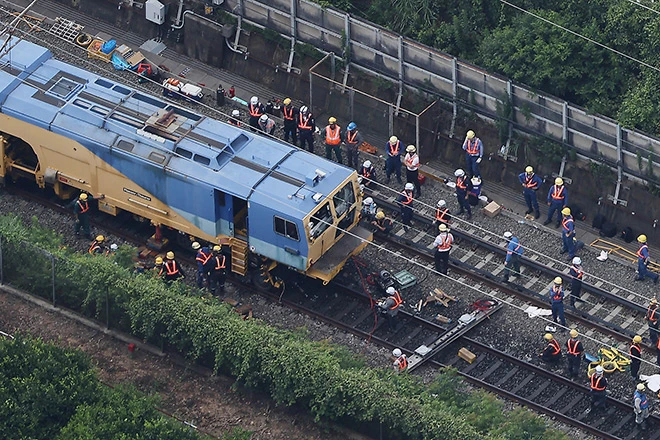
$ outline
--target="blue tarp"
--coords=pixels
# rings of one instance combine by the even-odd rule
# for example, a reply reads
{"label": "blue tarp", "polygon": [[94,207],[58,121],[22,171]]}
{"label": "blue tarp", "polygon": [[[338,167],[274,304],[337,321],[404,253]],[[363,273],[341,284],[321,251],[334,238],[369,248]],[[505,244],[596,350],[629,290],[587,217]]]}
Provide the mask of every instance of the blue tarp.
{"label": "blue tarp", "polygon": [[127,61],[120,56],[115,53],[113,53],[111,60],[113,65],[116,70],[130,70],[131,68]]}
{"label": "blue tarp", "polygon": [[101,48],[101,52],[107,54],[111,53],[116,47],[117,43],[116,40],[109,40],[109,41],[103,44]]}

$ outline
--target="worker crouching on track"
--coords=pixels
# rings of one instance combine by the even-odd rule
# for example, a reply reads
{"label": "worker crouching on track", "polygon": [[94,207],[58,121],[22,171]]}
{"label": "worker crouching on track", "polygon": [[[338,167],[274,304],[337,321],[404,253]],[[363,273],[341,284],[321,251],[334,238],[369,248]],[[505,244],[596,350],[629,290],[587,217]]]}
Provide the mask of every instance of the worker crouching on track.
{"label": "worker crouching on track", "polygon": [[374,226],[373,232],[375,236],[385,237],[389,235],[393,228],[393,222],[391,218],[387,217],[383,211],[379,210],[375,216],[375,220],[370,223]]}
{"label": "worker crouching on track", "polygon": [[445,200],[438,200],[437,207],[435,213],[434,220],[432,224],[433,228],[438,228],[440,224],[445,224],[448,228],[451,223],[451,213],[448,208]]}
{"label": "worker crouching on track", "polygon": [[580,368],[581,360],[584,352],[584,348],[581,342],[578,338],[578,334],[577,330],[573,329],[570,332],[570,339],[568,339],[566,343],[567,349],[567,362],[568,372],[569,376],[574,378],[578,377]]}
{"label": "worker crouching on track", "polygon": [[394,320],[398,314],[399,308],[403,302],[402,298],[399,292],[393,287],[389,287],[385,290],[388,297],[378,302],[377,307],[382,316],[384,316],[388,324],[391,328],[394,324]]}
{"label": "worker crouching on track", "polygon": [[550,300],[552,312],[552,318],[555,323],[560,323],[564,327],[566,327],[566,322],[564,314],[564,303],[563,305],[564,296],[563,281],[561,277],[555,277],[553,285],[550,289]]}
{"label": "worker crouching on track", "polygon": [[605,409],[607,400],[607,380],[604,376],[602,366],[598,365],[596,368],[594,373],[590,376],[591,407],[586,412],[588,413],[597,409]]}
{"label": "worker crouching on track", "polygon": [[561,353],[561,347],[557,341],[551,333],[546,333],[544,336],[544,340],[548,343],[544,349],[538,356],[544,361],[554,363],[560,360],[562,356]]}
{"label": "worker crouching on track", "polygon": [[102,235],[98,235],[95,239],[90,245],[88,252],[90,254],[98,254],[96,255],[108,254],[108,250],[105,244],[105,237]]}
{"label": "worker crouching on track", "polygon": [[447,276],[449,260],[449,253],[454,240],[454,236],[450,233],[450,229],[443,223],[439,227],[439,233],[432,244],[435,249],[434,257],[436,270]]}
{"label": "worker crouching on track", "polygon": [[520,244],[518,238],[512,235],[512,233],[508,231],[504,233],[504,238],[508,241],[506,258],[504,263],[505,267],[504,274],[502,279],[504,282],[508,282],[510,276],[518,276],[520,273],[520,259],[524,252],[523,248]]}
{"label": "worker crouching on track", "polygon": [[407,357],[400,349],[397,348],[392,351],[392,355],[395,359],[393,363],[393,368],[397,373],[401,373],[406,370],[408,366],[408,362]]}

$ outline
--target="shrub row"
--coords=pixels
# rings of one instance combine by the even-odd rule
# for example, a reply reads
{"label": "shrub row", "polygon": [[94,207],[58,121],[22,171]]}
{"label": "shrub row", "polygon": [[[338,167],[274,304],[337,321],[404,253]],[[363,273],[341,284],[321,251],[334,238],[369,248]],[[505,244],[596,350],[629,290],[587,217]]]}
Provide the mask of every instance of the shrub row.
{"label": "shrub row", "polygon": [[36,257],[44,252],[30,248],[26,243],[38,244],[55,257],[56,294],[58,301],[87,315],[101,319],[109,315],[114,325],[156,344],[167,344],[190,358],[236,378],[241,384],[266,392],[279,404],[307,407],[317,421],[342,420],[369,423],[381,423],[392,438],[419,439],[535,438],[542,439],[559,438],[556,432],[548,431],[541,420],[522,411],[512,418],[504,414],[498,401],[481,392],[466,397],[458,380],[453,375],[441,375],[441,380],[430,389],[410,375],[394,375],[390,370],[365,368],[335,348],[326,344],[310,342],[302,335],[272,328],[257,320],[244,321],[229,307],[213,298],[201,297],[198,291],[176,284],[168,288],[159,280],[143,275],[135,275],[117,262],[123,261],[122,252],[133,253],[132,249],[124,249],[114,258],[79,255],[62,248],[58,239],[34,224],[29,228],[23,227],[15,217],[0,217],[4,278],[26,289],[35,284],[49,298],[51,267]]}

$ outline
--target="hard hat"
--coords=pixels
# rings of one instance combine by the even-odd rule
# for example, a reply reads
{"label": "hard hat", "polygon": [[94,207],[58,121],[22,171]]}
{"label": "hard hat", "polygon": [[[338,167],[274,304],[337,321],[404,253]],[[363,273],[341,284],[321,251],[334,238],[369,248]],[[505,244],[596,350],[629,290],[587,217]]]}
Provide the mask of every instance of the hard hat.
{"label": "hard hat", "polygon": [[475,136],[475,132],[473,130],[469,130],[466,135],[467,138],[469,139],[473,139]]}
{"label": "hard hat", "polygon": [[603,370],[604,371],[602,366],[598,365],[595,369],[596,374],[601,375],[603,374]]}
{"label": "hard hat", "polygon": [[96,241],[101,241],[105,240],[105,237],[101,235],[97,235],[96,237]]}
{"label": "hard hat", "polygon": [[284,99],[283,102],[284,105],[289,105],[291,103],[291,99],[287,97],[287,98]]}
{"label": "hard hat", "polygon": [[351,131],[356,129],[357,128],[357,124],[356,126],[355,122],[350,122],[347,127],[348,130]]}
{"label": "hard hat", "polygon": [[258,98],[257,96],[253,96],[252,98],[251,96],[250,102],[253,106],[254,105],[258,104],[259,100],[258,102]]}
{"label": "hard hat", "polygon": [[396,357],[400,357],[402,355],[402,351],[400,349],[396,348],[392,351],[392,355]]}
{"label": "hard hat", "polygon": [[564,215],[570,215],[571,213],[571,212],[570,208],[566,207],[562,209],[561,213]]}
{"label": "hard hat", "polygon": [[328,123],[331,124],[335,124],[337,121],[335,117],[331,117],[328,119]]}
{"label": "hard hat", "polygon": [[363,163],[363,166],[366,168],[370,168],[372,165],[371,161],[367,160]]}
{"label": "hard hat", "polygon": [[387,288],[386,291],[387,294],[392,295],[396,292],[395,288],[390,286],[390,287]]}
{"label": "hard hat", "polygon": [[637,390],[640,391],[644,391],[645,389],[645,385],[643,383],[639,383],[636,387]]}
{"label": "hard hat", "polygon": [[380,212],[377,212],[375,217],[377,218],[375,219],[382,219],[386,216],[385,215],[383,211],[379,211]]}
{"label": "hard hat", "polygon": [[363,200],[363,204],[368,205],[369,205],[373,203],[373,198],[369,197],[368,197]]}
{"label": "hard hat", "polygon": [[575,338],[579,335],[578,334],[577,330],[573,329],[569,332],[571,338]]}
{"label": "hard hat", "polygon": [[214,245],[212,250],[216,252],[222,251],[221,250],[221,246],[217,245]]}
{"label": "hard hat", "polygon": [[232,116],[235,117],[239,117],[240,115],[240,111],[238,110],[233,110],[232,112]]}
{"label": "hard hat", "polygon": [[576,265],[580,265],[581,264],[581,260],[579,256],[578,258],[577,256],[573,258],[572,263]]}
{"label": "hard hat", "polygon": [[171,260],[175,258],[174,252],[170,251],[168,251],[166,255],[166,258]]}
{"label": "hard hat", "polygon": [[156,265],[160,265],[163,264],[163,258],[159,256],[160,257],[156,257],[155,262]]}
{"label": "hard hat", "polygon": [[464,176],[465,172],[461,169],[457,169],[454,174],[457,177]]}
{"label": "hard hat", "polygon": [[642,337],[639,335],[635,335],[637,336],[634,336],[632,340],[634,344],[635,343],[641,343],[642,341]]}
{"label": "hard hat", "polygon": [[650,304],[657,304],[657,302],[658,302],[656,298],[652,298],[650,301]]}
{"label": "hard hat", "polygon": [[533,167],[529,166],[527,166],[525,170],[525,172],[529,174],[533,173]]}
{"label": "hard hat", "polygon": [[114,243],[112,244],[111,244],[110,248],[113,252],[114,251],[118,250],[118,245]]}
{"label": "hard hat", "polygon": [[472,184],[475,185],[479,185],[481,184],[481,180],[479,176],[473,176],[471,179]]}
{"label": "hard hat", "polygon": [[301,113],[306,114],[308,111],[308,107],[306,106],[301,106],[300,111]]}
{"label": "hard hat", "polygon": [[563,179],[561,177],[557,177],[555,180],[555,185],[563,185]]}
{"label": "hard hat", "polygon": [[87,200],[88,196],[86,193],[82,193],[79,195],[79,199],[83,201]]}
{"label": "hard hat", "polygon": [[637,241],[641,243],[645,243],[647,242],[647,238],[646,235],[643,234],[638,236]]}
{"label": "hard hat", "polygon": [[192,249],[197,250],[201,248],[201,245],[197,242],[196,241],[192,243]]}
{"label": "hard hat", "polygon": [[391,144],[395,144],[398,140],[399,139],[395,136],[391,136],[389,140],[390,145]]}
{"label": "hard hat", "polygon": [[264,114],[260,117],[260,121],[263,122],[269,121],[268,120],[268,116],[265,114]]}
{"label": "hard hat", "polygon": [[414,188],[414,184],[409,182],[405,184],[405,190],[413,190]]}
{"label": "hard hat", "polygon": [[411,153],[415,152],[416,151],[416,147],[413,145],[408,145],[406,148],[406,152]]}
{"label": "hard hat", "polygon": [[554,279],[554,283],[558,285],[560,285],[564,282],[563,281],[561,277],[557,277]]}
{"label": "hard hat", "polygon": [[547,333],[544,335],[544,339],[548,341],[552,340],[553,339],[554,339],[553,335],[551,333]]}
{"label": "hard hat", "polygon": [[513,235],[511,232],[507,231],[505,233],[504,231],[503,237],[507,239],[511,239]]}
{"label": "hard hat", "polygon": [[446,201],[444,200],[439,200],[437,204],[437,206],[441,208],[441,207],[445,207],[446,205]]}
{"label": "hard hat", "polygon": [[440,232],[444,232],[448,231],[448,226],[447,228],[446,224],[443,223],[439,225],[439,230]]}

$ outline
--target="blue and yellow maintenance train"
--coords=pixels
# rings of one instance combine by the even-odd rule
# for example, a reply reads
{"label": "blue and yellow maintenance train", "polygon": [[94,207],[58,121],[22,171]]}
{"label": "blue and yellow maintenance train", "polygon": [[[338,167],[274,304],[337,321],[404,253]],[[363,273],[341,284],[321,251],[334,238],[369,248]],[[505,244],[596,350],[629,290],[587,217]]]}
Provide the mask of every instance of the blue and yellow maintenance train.
{"label": "blue and yellow maintenance train", "polygon": [[355,171],[286,144],[198,114],[132,88],[55,59],[47,48],[25,41],[9,42],[10,50],[0,58],[0,176],[11,179],[30,178],[43,188],[52,188],[61,198],[72,198],[81,191],[106,195],[99,203],[99,210],[112,215],[125,211],[208,243],[230,243],[232,252],[232,271],[246,275],[251,254],[270,266],[280,264],[326,282],[336,275],[350,256],[360,251],[371,239],[371,232],[358,225],[362,196]]}

